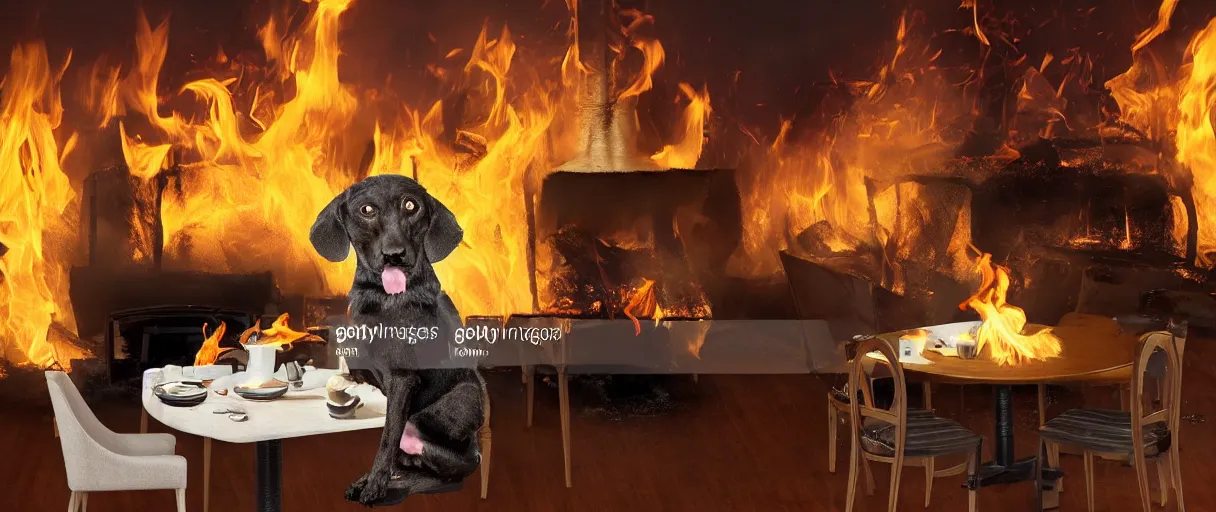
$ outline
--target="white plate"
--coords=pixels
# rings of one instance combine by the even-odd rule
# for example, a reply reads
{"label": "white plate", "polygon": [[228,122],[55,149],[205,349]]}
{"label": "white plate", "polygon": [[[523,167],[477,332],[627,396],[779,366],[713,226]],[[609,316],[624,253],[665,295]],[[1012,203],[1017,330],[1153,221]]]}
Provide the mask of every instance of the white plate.
{"label": "white plate", "polygon": [[195,398],[207,394],[207,388],[197,386],[198,381],[175,381],[161,384],[157,386],[168,396],[177,399],[186,399]]}

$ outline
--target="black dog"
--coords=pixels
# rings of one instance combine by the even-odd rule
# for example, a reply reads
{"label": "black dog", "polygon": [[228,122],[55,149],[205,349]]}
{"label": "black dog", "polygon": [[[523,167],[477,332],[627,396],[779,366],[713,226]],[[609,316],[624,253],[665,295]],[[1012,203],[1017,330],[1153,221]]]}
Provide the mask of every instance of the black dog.
{"label": "black dog", "polygon": [[[415,181],[397,174],[370,177],[351,186],[324,208],[310,231],[310,240],[320,255],[333,262],[345,261],[353,244],[357,258],[357,270],[350,294],[350,319],[354,324],[423,327],[438,326],[441,333],[450,333],[462,323],[453,303],[443,291],[431,264],[446,258],[461,242],[463,233],[454,215]],[[387,398],[386,423],[371,471],[348,487],[346,499],[370,506],[394,504],[411,494],[438,492],[459,487],[459,482],[474,472],[481,460],[476,436],[483,423],[484,383],[475,369],[419,369],[417,351],[425,351],[428,344],[446,352],[446,343],[426,342],[414,347],[403,340],[373,342],[364,369],[351,369],[351,379],[376,386]]]}

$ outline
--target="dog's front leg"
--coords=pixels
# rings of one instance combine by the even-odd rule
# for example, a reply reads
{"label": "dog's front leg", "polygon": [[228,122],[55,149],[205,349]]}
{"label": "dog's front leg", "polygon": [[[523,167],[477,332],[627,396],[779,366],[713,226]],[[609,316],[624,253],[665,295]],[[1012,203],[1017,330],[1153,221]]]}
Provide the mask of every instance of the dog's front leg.
{"label": "dog's front leg", "polygon": [[385,422],[379,447],[371,469],[368,473],[349,488],[346,494],[347,499],[371,506],[383,499],[387,492],[393,464],[399,450],[399,443],[404,433],[407,420],[406,414],[419,378],[414,372],[393,372],[389,378],[385,379],[387,404]]}

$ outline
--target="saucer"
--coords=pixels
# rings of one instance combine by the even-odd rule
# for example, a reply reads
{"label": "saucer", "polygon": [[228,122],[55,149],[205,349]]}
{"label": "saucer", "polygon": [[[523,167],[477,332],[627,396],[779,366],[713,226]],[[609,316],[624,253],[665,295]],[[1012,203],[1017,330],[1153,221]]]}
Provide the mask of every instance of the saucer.
{"label": "saucer", "polygon": [[244,399],[258,401],[267,401],[276,399],[285,395],[289,388],[288,384],[276,379],[269,382],[256,386],[249,387],[243,386],[237,386],[233,387],[232,391]]}

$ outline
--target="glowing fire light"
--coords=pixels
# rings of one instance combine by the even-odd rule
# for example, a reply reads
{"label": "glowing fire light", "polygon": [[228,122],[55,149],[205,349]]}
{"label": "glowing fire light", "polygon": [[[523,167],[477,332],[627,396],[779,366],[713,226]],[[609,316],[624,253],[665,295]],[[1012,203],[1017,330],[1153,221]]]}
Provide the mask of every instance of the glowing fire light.
{"label": "glowing fire light", "polygon": [[226,323],[222,321],[212,334],[208,336],[206,335],[207,325],[203,325],[203,334],[207,337],[197,353],[194,362],[194,366],[201,366],[214,364],[221,355],[235,349],[231,348],[220,348],[219,344],[223,337],[226,331]]}
{"label": "glowing fire light", "polygon": [[960,305],[960,309],[970,308],[979,313],[982,323],[976,334],[976,350],[980,353],[986,346],[990,358],[1001,365],[1014,365],[1027,360],[1040,360],[1058,356],[1062,349],[1060,340],[1047,328],[1032,334],[1022,334],[1027,322],[1024,310],[1005,302],[1010,282],[1008,269],[992,264],[990,254],[983,254],[976,263],[976,269],[982,274],[982,282],[976,293]]}

